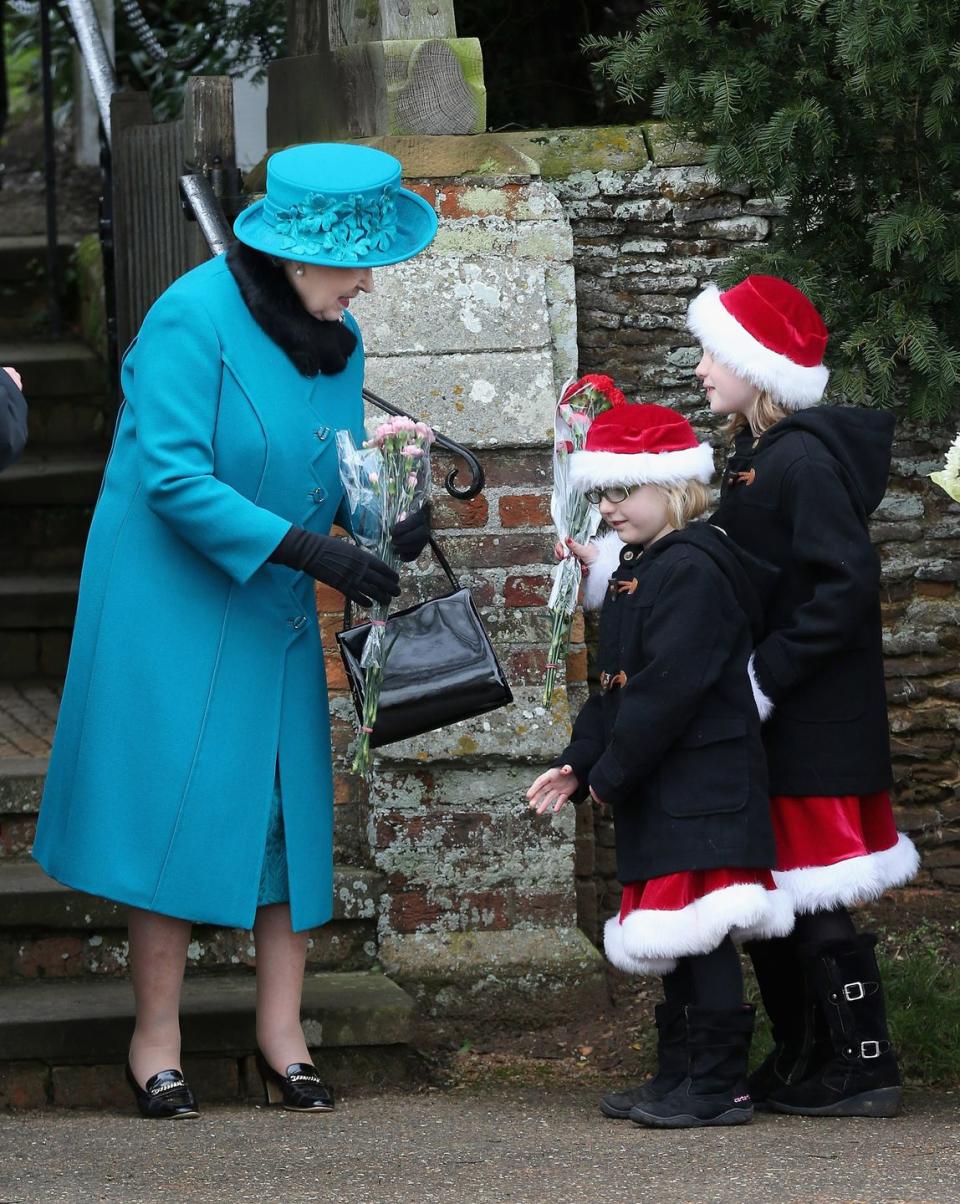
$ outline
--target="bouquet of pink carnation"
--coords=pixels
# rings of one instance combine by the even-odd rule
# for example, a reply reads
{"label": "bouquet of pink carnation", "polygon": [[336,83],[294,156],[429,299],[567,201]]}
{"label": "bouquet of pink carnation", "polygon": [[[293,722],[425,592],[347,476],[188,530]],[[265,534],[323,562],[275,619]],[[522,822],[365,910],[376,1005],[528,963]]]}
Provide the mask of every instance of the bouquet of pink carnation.
{"label": "bouquet of pink carnation", "polygon": [[[348,431],[338,431],[337,442],[341,478],[350,512],[353,534],[360,545],[395,569],[399,564],[390,535],[395,525],[419,509],[429,497],[431,476],[428,450],[436,437],[428,424],[397,416],[379,425],[372,436],[358,449]],[[370,737],[376,720],[385,663],[389,650],[384,648],[383,635],[390,603],[375,603],[371,612],[370,631],[360,660],[365,672],[364,705],[353,771],[367,775],[370,768]]]}
{"label": "bouquet of pink carnation", "polygon": [[552,696],[558,671],[564,661],[569,643],[570,628],[582,578],[581,563],[567,552],[566,538],[582,544],[595,534],[600,522],[599,510],[588,503],[582,491],[571,486],[569,479],[569,460],[573,453],[584,448],[589,427],[599,414],[613,407],[628,404],[625,396],[607,375],[587,375],[565,386],[555,410],[553,463],[554,484],[551,502],[551,513],[565,557],[556,567],[548,607],[553,618],[543,698],[543,704],[548,705]]}

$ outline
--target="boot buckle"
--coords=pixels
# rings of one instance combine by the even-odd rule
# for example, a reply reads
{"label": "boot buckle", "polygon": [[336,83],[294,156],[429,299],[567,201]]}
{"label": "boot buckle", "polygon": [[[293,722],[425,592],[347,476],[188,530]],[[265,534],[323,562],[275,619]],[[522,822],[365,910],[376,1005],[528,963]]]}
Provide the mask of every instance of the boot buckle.
{"label": "boot buckle", "polygon": [[860,1048],[860,1056],[864,1059],[869,1059],[880,1058],[882,1051],[881,1042],[876,1040],[861,1041]]}
{"label": "boot buckle", "polygon": [[856,981],[843,984],[843,995],[846,1001],[851,1002],[862,1000],[866,997],[866,987],[864,982],[860,981]]}

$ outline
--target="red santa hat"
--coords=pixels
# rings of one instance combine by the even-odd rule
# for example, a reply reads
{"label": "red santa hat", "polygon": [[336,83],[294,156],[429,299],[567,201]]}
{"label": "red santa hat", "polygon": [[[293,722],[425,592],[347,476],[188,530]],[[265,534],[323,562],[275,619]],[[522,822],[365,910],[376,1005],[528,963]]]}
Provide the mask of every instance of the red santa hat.
{"label": "red santa hat", "polygon": [[583,450],[574,453],[570,458],[570,479],[573,486],[583,490],[614,485],[677,484],[693,479],[708,483],[714,472],[713,450],[708,443],[700,443],[688,421],[680,414],[664,406],[644,404],[631,404],[613,408],[599,414],[589,428]]}
{"label": "red santa hat", "polygon": [[769,393],[783,408],[794,410],[808,408],[821,400],[830,374],[822,361],[829,333],[813,303],[801,292],[782,278],[764,275],[752,275],[723,293],[711,284],[689,305],[687,325],[707,352],[738,375]]}

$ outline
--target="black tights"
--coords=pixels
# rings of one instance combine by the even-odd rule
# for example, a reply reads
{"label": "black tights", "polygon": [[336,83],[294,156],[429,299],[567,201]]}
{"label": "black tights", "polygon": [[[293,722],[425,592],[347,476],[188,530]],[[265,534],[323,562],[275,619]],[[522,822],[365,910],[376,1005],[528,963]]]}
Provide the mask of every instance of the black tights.
{"label": "black tights", "polygon": [[743,979],[738,951],[728,935],[721,944],[710,953],[680,958],[674,971],[663,977],[664,995],[667,1003],[694,1004],[716,1010],[736,1009],[743,1003]]}
{"label": "black tights", "polygon": [[[729,936],[713,952],[678,959],[675,970],[663,977],[664,998],[669,1003],[698,1005],[717,1010],[737,1008],[743,1001],[743,981],[740,959],[736,948]],[[797,916],[794,932],[787,938],[780,938],[784,945],[814,944],[851,941],[856,935],[856,930],[847,908],[838,907],[832,910]]]}
{"label": "black tights", "polygon": [[856,928],[850,915],[845,907],[840,906],[831,911],[826,911],[809,914],[797,915],[793,938],[799,944],[818,944],[837,941],[848,942],[856,937]]}

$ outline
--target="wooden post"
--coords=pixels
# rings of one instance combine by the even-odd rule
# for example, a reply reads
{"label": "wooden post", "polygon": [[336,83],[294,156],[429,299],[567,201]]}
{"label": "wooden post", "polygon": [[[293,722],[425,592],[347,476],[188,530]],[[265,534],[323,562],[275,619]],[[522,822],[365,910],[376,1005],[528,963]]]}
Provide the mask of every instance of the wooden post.
{"label": "wooden post", "polygon": [[486,103],[481,49],[478,40],[457,38],[453,0],[288,0],[288,45],[292,56],[269,65],[268,144],[274,147],[301,141],[397,134],[471,134],[485,131]]}
{"label": "wooden post", "polygon": [[330,49],[328,33],[328,0],[288,0],[286,40],[287,52],[290,58],[321,53],[327,53]]}
{"label": "wooden post", "polygon": [[[236,167],[236,152],[232,79],[227,76],[196,76],[188,81],[184,102],[182,143],[184,168],[206,173],[219,167],[230,172]],[[196,223],[188,223],[189,229],[187,240],[188,262],[185,267],[193,267],[211,257],[209,247]]]}
{"label": "wooden post", "polygon": [[229,169],[236,165],[232,81],[229,77],[194,77],[188,82],[182,120],[155,125],[149,100],[145,93],[119,92],[112,96],[114,199],[114,239],[118,337],[121,353],[135,334],[149,306],[179,275],[209,258],[211,253],[198,227],[186,219],[180,203],[179,178],[188,168],[205,172],[219,166]]}
{"label": "wooden post", "polygon": [[329,0],[327,6],[329,13],[328,27],[330,48],[374,41],[417,40],[437,38],[457,38],[453,0],[340,0]]}

